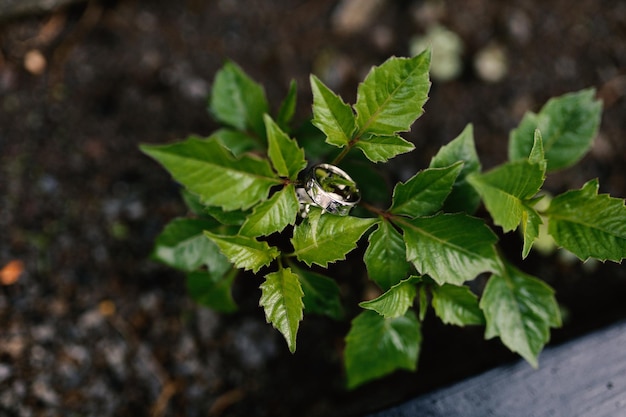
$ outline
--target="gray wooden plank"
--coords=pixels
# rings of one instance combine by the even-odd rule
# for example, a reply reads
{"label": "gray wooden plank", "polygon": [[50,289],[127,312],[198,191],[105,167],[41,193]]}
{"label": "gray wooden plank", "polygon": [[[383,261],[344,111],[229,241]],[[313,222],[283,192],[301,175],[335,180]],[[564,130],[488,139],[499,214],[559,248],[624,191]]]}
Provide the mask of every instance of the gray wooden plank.
{"label": "gray wooden plank", "polygon": [[540,368],[534,369],[524,361],[507,366],[500,367],[454,385],[417,398],[397,407],[370,415],[369,417],[450,417],[454,416],[473,417],[622,417],[626,416],[626,321],[556,347],[546,349],[540,356]]}

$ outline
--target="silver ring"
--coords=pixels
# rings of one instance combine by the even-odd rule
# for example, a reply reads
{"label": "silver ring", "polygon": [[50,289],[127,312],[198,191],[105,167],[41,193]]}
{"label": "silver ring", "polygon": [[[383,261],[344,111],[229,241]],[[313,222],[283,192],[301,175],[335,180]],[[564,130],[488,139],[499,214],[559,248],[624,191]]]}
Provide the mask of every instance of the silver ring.
{"label": "silver ring", "polygon": [[320,164],[312,167],[305,177],[304,188],[299,188],[296,190],[301,206],[300,216],[305,218],[308,213],[310,205],[315,205],[321,208],[325,212],[341,216],[345,216],[349,214],[350,210],[360,201],[360,192],[354,180],[345,172],[336,166],[328,164]]}

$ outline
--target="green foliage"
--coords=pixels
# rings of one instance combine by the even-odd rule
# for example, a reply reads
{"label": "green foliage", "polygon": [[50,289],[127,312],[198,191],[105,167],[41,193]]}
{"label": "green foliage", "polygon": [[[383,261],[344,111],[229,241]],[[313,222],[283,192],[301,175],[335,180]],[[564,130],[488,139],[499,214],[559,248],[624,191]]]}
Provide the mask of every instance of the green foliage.
{"label": "green foliage", "polygon": [[393,318],[386,318],[373,311],[366,310],[357,316],[352,322],[351,328],[346,337],[345,358],[345,364],[349,388],[353,388],[368,381],[385,375],[397,369],[406,369],[412,371],[416,369],[422,336],[420,323],[412,311],[408,311],[404,316]]}
{"label": "green foliage", "polygon": [[467,179],[481,197],[495,224],[501,226],[504,232],[515,230],[521,223],[524,240],[523,258],[527,256],[532,246],[533,241],[537,238],[541,220],[539,215],[533,207],[538,200],[536,196],[545,180],[546,162],[544,155],[541,135],[537,129],[534,134],[534,144],[528,158],[502,164],[487,173],[473,173]]}
{"label": "green foliage", "polygon": [[623,200],[612,198],[606,194],[598,195],[599,184],[597,180],[590,180],[579,190],[569,191],[553,199],[546,214],[549,218],[549,232],[558,244],[568,249],[582,260],[586,260],[591,257],[604,261],[608,260],[619,262],[626,257],[626,208]]}
{"label": "green foliage", "polygon": [[495,271],[497,263],[497,254],[495,250],[496,236],[481,220],[461,213],[453,214],[440,213],[434,216],[401,221],[400,226],[404,232],[404,237],[407,248],[407,258],[415,267],[419,273],[428,275],[440,284],[448,283],[461,285],[466,281],[472,280],[479,274],[483,272]]}
{"label": "green foliage", "polygon": [[210,308],[218,312],[229,313],[237,310],[237,306],[232,297],[231,290],[232,284],[237,272],[237,269],[231,269],[229,273],[224,275],[199,270],[188,273],[186,282],[187,288],[193,300],[199,304]]}
{"label": "green foliage", "polygon": [[305,311],[308,313],[324,315],[337,320],[343,317],[343,307],[342,307],[339,287],[336,282],[332,279],[303,268],[299,268],[292,266],[291,268],[297,275],[304,293],[303,299]]}
{"label": "green foliage", "polygon": [[267,114],[264,118],[266,124],[268,141],[268,156],[275,170],[280,176],[295,180],[299,172],[306,167],[306,163],[304,152],[298,145],[296,141],[292,139],[285,133],[281,129]]}
{"label": "green foliage", "polygon": [[309,265],[316,264],[326,268],[329,263],[344,259],[346,254],[355,248],[360,238],[376,221],[372,219],[363,219],[349,216],[345,218],[331,215],[323,215],[321,209],[313,208],[307,218],[300,224],[296,226],[293,235],[292,242],[297,259]]}
{"label": "green foliage", "polygon": [[557,327],[561,326],[560,312],[554,296],[553,290],[545,283],[529,275],[523,273],[509,264],[505,264],[500,271],[492,276],[485,289],[479,306],[484,312],[486,320],[486,328],[485,337],[490,338],[498,336],[507,347],[513,351],[517,352],[533,366],[537,366],[537,356],[549,339],[551,327]]}
{"label": "green foliage", "polygon": [[374,136],[394,136],[399,132],[408,131],[413,123],[423,112],[423,106],[427,99],[430,86],[428,71],[430,63],[430,51],[425,51],[413,58],[391,58],[380,66],[373,68],[362,83],[358,87],[356,104],[354,106],[357,115],[356,119],[357,137],[361,138],[367,134]]}
{"label": "green foliage", "polygon": [[414,145],[398,136],[376,136],[367,134],[361,137],[362,139],[355,142],[354,147],[359,148],[368,159],[374,162],[385,162],[399,154],[406,153],[414,149]]}
{"label": "green foliage", "polygon": [[393,194],[393,202],[389,212],[398,215],[403,215],[414,218],[433,214],[440,210],[444,202],[448,196],[463,165],[462,160],[445,168],[428,168],[421,171],[405,183],[400,183],[396,185]]}
{"label": "green foliage", "polygon": [[216,74],[209,103],[209,111],[216,119],[226,125],[230,126],[243,133],[263,137],[265,133],[265,128],[263,117],[268,111],[269,107],[263,87],[246,75],[241,68],[232,62],[227,62],[221,70]]}
{"label": "green foliage", "polygon": [[225,148],[229,149],[234,156],[239,156],[250,151],[262,149],[262,147],[256,138],[245,133],[237,130],[226,128],[222,128],[212,133],[210,138],[216,140],[222,144]]}
{"label": "green foliage", "polygon": [[217,235],[205,230],[204,235],[216,243],[222,253],[238,268],[246,270],[251,270],[256,273],[264,266],[266,266],[280,255],[279,251],[274,247],[270,247],[267,242],[257,240],[251,237],[239,235],[232,236],[226,235]]}
{"label": "green foliage", "polygon": [[[477,190],[493,219],[495,224],[501,226],[504,232],[515,230],[522,221],[528,211],[535,211],[532,207],[534,198],[540,189],[545,179],[545,168],[541,162],[534,163],[528,158],[503,164],[486,173],[475,173],[468,177],[470,184]],[[541,142],[540,135],[538,141],[539,147]]]}
{"label": "green foliage", "polygon": [[476,152],[473,135],[473,126],[469,123],[459,136],[446,145],[442,147],[432,159],[429,168],[442,168],[450,166],[459,161],[463,161],[463,166],[454,183],[451,191],[444,203],[443,209],[447,212],[465,212],[469,214],[474,214],[480,203],[480,196],[468,182],[467,177],[472,174],[480,171],[481,165]]}
{"label": "green foliage", "polygon": [[446,324],[452,324],[460,326],[471,325],[481,325],[485,323],[484,314],[480,308],[477,296],[472,293],[468,287],[464,286],[458,286],[447,284],[440,286],[434,286],[432,289],[432,306],[437,316]]}
{"label": "green foliage", "polygon": [[190,191],[199,196],[201,202],[208,206],[217,206],[227,211],[238,209],[247,209],[266,199],[271,187],[281,183],[280,179],[272,170],[268,160],[262,159],[252,155],[245,155],[237,159],[221,143],[214,139],[203,139],[196,137],[191,137],[185,141],[169,145],[151,146],[143,145],[141,149],[160,163],[172,174],[173,178]]}
{"label": "green foliage", "polygon": [[289,90],[287,95],[281,105],[278,112],[277,118],[277,122],[280,128],[284,130],[288,129],[291,121],[295,113],[297,101],[297,84],[293,79],[290,84]]}
{"label": "green foliage", "polygon": [[311,74],[311,86],[313,94],[313,118],[312,123],[322,131],[326,136],[326,142],[332,145],[339,147],[347,146],[351,141],[356,128],[355,121],[355,117],[352,108],[326,86],[315,76]]}
{"label": "green foliage", "polygon": [[406,246],[402,236],[394,227],[390,222],[384,220],[379,222],[377,230],[369,235],[369,243],[366,251],[364,255],[364,261],[366,265],[369,278],[378,284],[383,290],[387,290],[398,283],[408,275],[410,270],[410,265],[406,260]]}
{"label": "green foliage", "polygon": [[423,106],[427,99],[430,86],[428,71],[430,60],[430,52],[426,51],[413,58],[391,58],[379,67],[374,67],[358,89],[356,102],[352,108],[314,76],[311,76],[311,86],[314,98],[313,109],[313,122],[326,136],[327,143],[339,147],[345,147],[346,152],[354,147],[360,149],[371,162],[384,162],[399,154],[411,151],[414,145],[398,136],[398,133],[408,131],[413,123],[423,112]]}
{"label": "green foliage", "polygon": [[230,263],[216,248],[215,244],[205,238],[204,231],[215,227],[215,222],[210,219],[177,218],[170,222],[156,239],[152,255],[154,259],[179,270],[190,272],[196,270],[202,266],[206,266],[212,270],[222,271],[230,268]]}
{"label": "green foliage", "polygon": [[375,311],[379,314],[386,318],[396,318],[405,315],[408,309],[412,305],[417,294],[417,290],[415,283],[420,281],[420,277],[413,276],[395,285],[383,294],[377,298],[369,301],[362,302],[358,305],[363,308]]}
{"label": "green foliage", "polygon": [[296,218],[299,208],[299,203],[295,191],[294,185],[290,184],[274,194],[271,198],[257,205],[252,212],[246,219],[241,227],[240,234],[252,237],[263,236],[282,231],[286,226],[295,224]]}
{"label": "green foliage", "polygon": [[552,171],[570,167],[583,157],[588,151],[597,132],[601,118],[602,103],[594,99],[595,89],[587,89],[579,92],[566,94],[560,97],[551,99],[542,108],[538,114],[527,112],[518,127],[511,131],[509,139],[509,157],[511,161],[526,158],[533,145],[533,132],[538,129],[543,134],[545,154],[547,162],[547,170]]}
{"label": "green foliage", "polygon": [[[351,279],[370,278],[381,290],[379,297],[358,304],[364,310],[353,316],[344,352],[348,388],[353,388],[399,369],[416,370],[422,337],[421,326],[431,305],[436,317],[450,325],[485,325],[485,338],[499,337],[503,344],[536,367],[539,353],[549,340],[550,329],[562,325],[554,292],[546,283],[515,268],[497,249],[498,236],[484,219],[473,216],[482,203],[500,234],[518,230],[523,240],[522,259],[529,254],[543,224],[556,242],[583,260],[590,258],[619,262],[626,257],[626,208],[623,200],[600,194],[598,180],[589,181],[581,188],[554,197],[550,204],[539,204],[546,174],[572,165],[586,154],[598,129],[601,106],[590,89],[552,99],[536,114],[529,111],[509,137],[509,160],[484,173],[477,154],[471,124],[432,157],[431,162],[405,182],[396,184],[391,195],[373,163],[382,163],[415,147],[401,136],[422,113],[428,95],[430,52],[426,51],[412,58],[391,58],[371,71],[359,86],[355,104],[350,106],[313,74],[310,79],[313,96],[313,119],[300,130],[290,127],[296,106],[296,86],[293,81],[276,115],[271,116],[263,88],[230,61],[216,74],[208,111],[224,126],[206,138],[192,137],[169,145],[144,145],[140,148],[164,167],[182,187],[182,195],[192,215],[171,220],[156,240],[152,258],[186,273],[188,290],[196,302],[224,313],[237,309],[230,291],[241,269],[264,277],[259,303],[268,320],[284,337],[291,352],[296,350],[298,328],[306,313],[343,319],[342,291],[334,278],[321,274],[319,270],[344,259],[355,249],[353,262],[363,255],[364,269],[353,265]],[[363,201],[347,216],[337,216],[301,202],[304,172],[309,162],[332,158],[358,182]],[[480,275],[488,282],[483,286],[474,279]],[[314,125],[322,134],[310,132]]]}
{"label": "green foliage", "polygon": [[289,268],[279,268],[278,272],[273,272],[266,275],[264,283],[260,286],[262,293],[259,303],[264,309],[267,321],[282,333],[286,340],[290,351],[293,353],[296,349],[296,337],[300,322],[303,317],[303,313],[304,305],[302,299],[304,295],[297,275],[292,272]]}

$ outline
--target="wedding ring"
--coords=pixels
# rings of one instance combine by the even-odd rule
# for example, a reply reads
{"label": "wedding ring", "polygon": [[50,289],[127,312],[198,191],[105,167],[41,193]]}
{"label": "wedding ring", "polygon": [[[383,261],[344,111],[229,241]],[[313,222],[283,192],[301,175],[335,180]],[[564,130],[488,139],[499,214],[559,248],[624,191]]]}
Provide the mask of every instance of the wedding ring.
{"label": "wedding ring", "polygon": [[301,206],[301,216],[305,218],[308,213],[310,204],[320,207],[325,212],[341,216],[345,216],[349,214],[350,210],[360,201],[360,192],[356,184],[348,174],[336,166],[328,164],[320,164],[312,167],[308,172],[305,178],[304,187],[296,189]]}

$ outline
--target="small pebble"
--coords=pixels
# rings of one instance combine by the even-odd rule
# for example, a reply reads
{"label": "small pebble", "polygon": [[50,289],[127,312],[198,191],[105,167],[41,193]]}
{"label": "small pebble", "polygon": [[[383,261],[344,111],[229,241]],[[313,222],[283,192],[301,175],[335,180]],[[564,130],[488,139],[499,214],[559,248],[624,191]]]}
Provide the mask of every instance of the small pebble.
{"label": "small pebble", "polygon": [[31,388],[34,396],[38,399],[44,403],[48,405],[57,405],[59,402],[59,397],[57,393],[52,388],[48,382],[42,378],[38,378],[33,384]]}
{"label": "small pebble", "polygon": [[34,75],[41,75],[46,71],[47,61],[43,54],[38,50],[31,50],[25,54],[24,59],[24,68],[29,72]]}
{"label": "small pebble", "polygon": [[1,383],[8,379],[12,374],[12,367],[6,364],[0,363],[0,383]]}
{"label": "small pebble", "polygon": [[426,49],[431,48],[432,59],[431,60],[431,76],[438,81],[449,81],[456,78],[461,74],[463,67],[462,57],[463,47],[463,43],[460,37],[454,32],[440,25],[435,25],[430,28],[424,36],[415,37],[411,40],[410,47],[410,52],[413,56],[417,55]]}
{"label": "small pebble", "polygon": [[479,51],[474,58],[474,66],[479,77],[484,81],[494,83],[501,81],[506,76],[508,69],[508,63],[505,49],[500,45],[494,43],[487,46]]}
{"label": "small pebble", "polygon": [[381,9],[385,4],[385,0],[342,0],[336,8],[332,17],[333,28],[335,32],[343,34],[353,34],[362,30],[369,26],[376,18]]}

